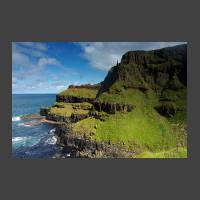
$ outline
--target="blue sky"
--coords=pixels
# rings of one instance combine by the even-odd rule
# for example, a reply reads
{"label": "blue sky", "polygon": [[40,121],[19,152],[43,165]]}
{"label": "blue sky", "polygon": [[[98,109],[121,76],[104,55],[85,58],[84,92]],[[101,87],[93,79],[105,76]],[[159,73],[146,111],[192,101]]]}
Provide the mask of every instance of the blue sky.
{"label": "blue sky", "polygon": [[72,84],[80,85],[81,84],[89,83],[93,84],[102,81],[105,77],[109,69],[116,64],[117,60],[120,61],[123,54],[130,50],[149,50],[163,48],[161,47],[173,46],[185,42],[12,42],[12,93],[57,93],[65,89]]}

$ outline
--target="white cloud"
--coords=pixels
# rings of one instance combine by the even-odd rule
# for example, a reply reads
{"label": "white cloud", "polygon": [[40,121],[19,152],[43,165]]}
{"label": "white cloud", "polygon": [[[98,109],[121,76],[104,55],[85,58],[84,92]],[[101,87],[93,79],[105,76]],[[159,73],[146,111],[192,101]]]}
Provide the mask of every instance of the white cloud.
{"label": "white cloud", "polygon": [[48,50],[48,46],[44,43],[36,42],[15,42],[15,44],[21,45],[27,48],[29,48],[41,51],[47,51]]}
{"label": "white cloud", "polygon": [[120,61],[123,54],[131,50],[149,50],[158,49],[163,47],[172,46],[183,43],[184,42],[82,42],[80,43],[79,43],[83,50],[83,56],[90,62],[91,66],[101,70],[105,70],[106,71],[108,70],[117,63],[117,60]]}
{"label": "white cloud", "polygon": [[40,58],[37,64],[38,66],[43,67],[41,66],[52,65],[59,65],[60,63],[54,58]]}
{"label": "white cloud", "polygon": [[15,42],[13,43],[12,44],[12,58],[13,70],[13,74],[15,77],[15,83],[19,80],[26,78],[30,78],[29,77],[40,73],[45,67],[50,66],[56,66],[56,67],[60,66],[60,62],[56,59],[48,56],[49,55],[44,54],[45,49],[47,49],[46,45],[40,43],[26,42]]}
{"label": "white cloud", "polygon": [[66,89],[68,87],[65,85],[57,85],[56,88],[56,90],[60,91]]}
{"label": "white cloud", "polygon": [[16,49],[14,51],[13,49],[12,58],[12,63],[21,67],[33,66],[32,65],[32,64],[28,56],[22,53]]}

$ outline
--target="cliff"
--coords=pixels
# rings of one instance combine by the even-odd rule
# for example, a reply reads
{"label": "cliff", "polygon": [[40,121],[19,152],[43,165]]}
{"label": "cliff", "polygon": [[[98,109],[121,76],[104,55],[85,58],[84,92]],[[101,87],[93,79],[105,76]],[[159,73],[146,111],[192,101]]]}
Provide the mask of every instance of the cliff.
{"label": "cliff", "polygon": [[150,51],[129,51],[123,55],[120,63],[111,68],[104,80],[99,84],[93,85],[69,86],[68,89],[62,92],[56,96],[56,103],[50,108],[41,109],[41,115],[45,115],[47,119],[55,121],[61,121],[66,124],[58,125],[56,131],[60,138],[59,144],[64,146],[65,151],[73,153],[73,157],[143,157],[147,155],[158,157],[186,157],[187,134],[186,129],[187,71],[187,45],[177,45],[179,46]]}

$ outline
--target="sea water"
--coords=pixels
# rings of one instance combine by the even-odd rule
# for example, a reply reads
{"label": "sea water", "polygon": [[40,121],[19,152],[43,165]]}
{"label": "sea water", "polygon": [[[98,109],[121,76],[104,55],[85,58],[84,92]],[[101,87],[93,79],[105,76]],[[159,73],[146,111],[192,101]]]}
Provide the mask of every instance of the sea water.
{"label": "sea water", "polygon": [[60,147],[56,143],[57,139],[55,133],[55,125],[51,125],[46,123],[42,123],[34,126],[26,125],[26,122],[31,120],[24,120],[20,116],[31,114],[39,113],[41,107],[48,107],[52,105],[55,101],[55,94],[13,94],[12,97],[12,154],[14,157],[33,158],[47,158],[52,157],[56,154],[61,154]]}

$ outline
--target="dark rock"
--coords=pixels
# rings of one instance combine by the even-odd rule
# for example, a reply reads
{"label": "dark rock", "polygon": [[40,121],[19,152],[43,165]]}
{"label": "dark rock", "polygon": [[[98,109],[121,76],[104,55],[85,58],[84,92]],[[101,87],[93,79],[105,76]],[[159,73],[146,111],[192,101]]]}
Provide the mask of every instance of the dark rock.
{"label": "dark rock", "polygon": [[166,117],[172,117],[178,110],[178,108],[176,106],[173,102],[164,102],[158,106],[155,107],[155,108],[158,112],[160,114]]}
{"label": "dark rock", "polygon": [[75,114],[73,113],[70,118],[71,122],[75,123],[79,121],[88,117],[89,117],[89,114]]}
{"label": "dark rock", "polygon": [[89,84],[85,84],[77,86],[78,85],[71,85],[68,87],[69,89],[72,88],[81,88],[94,89],[99,89],[101,84],[102,83],[97,83],[99,84],[93,84],[95,85]]}
{"label": "dark rock", "polygon": [[123,104],[117,103],[113,103],[103,102],[95,101],[91,104],[93,104],[95,110],[99,111],[99,112],[103,111],[110,114],[114,114],[118,111],[123,112],[129,112],[133,110],[134,108],[134,106],[130,104]]}
{"label": "dark rock", "polygon": [[49,108],[43,107],[45,108],[40,108],[40,115],[43,116],[47,116],[49,112],[50,108]]}
{"label": "dark rock", "polygon": [[80,103],[87,102],[91,103],[96,99],[92,98],[84,98],[73,96],[60,95],[56,95],[56,101],[59,102],[74,103]]}

